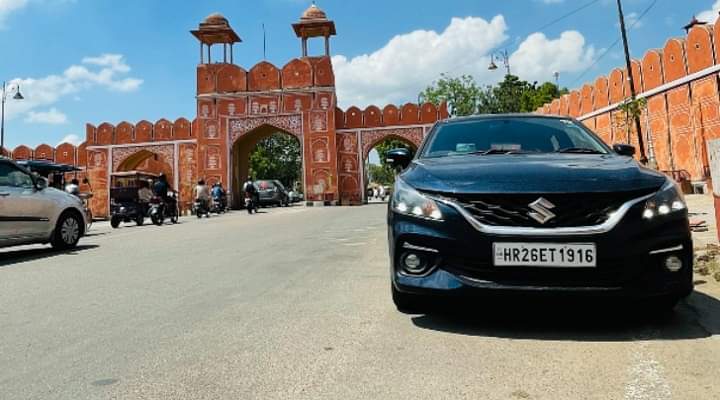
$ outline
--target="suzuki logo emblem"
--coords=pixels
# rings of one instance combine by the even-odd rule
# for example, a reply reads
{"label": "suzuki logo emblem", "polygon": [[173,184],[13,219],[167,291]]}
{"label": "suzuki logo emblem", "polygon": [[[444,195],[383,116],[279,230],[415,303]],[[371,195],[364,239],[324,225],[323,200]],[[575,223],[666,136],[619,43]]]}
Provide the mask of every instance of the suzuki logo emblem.
{"label": "suzuki logo emblem", "polygon": [[550,211],[551,209],[555,208],[555,205],[546,199],[541,197],[535,201],[529,204],[529,206],[533,211],[529,212],[528,215],[535,220],[541,224],[545,224],[557,215]]}

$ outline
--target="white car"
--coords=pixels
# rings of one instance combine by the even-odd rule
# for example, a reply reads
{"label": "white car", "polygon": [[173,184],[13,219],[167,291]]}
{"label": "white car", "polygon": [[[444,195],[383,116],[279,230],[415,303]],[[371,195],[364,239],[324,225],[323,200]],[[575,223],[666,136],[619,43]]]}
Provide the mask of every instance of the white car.
{"label": "white car", "polygon": [[74,195],[49,187],[46,179],[34,175],[7,158],[0,158],[0,247],[40,243],[49,243],[56,249],[67,249],[75,247],[80,239],[85,233],[87,218],[82,201]]}

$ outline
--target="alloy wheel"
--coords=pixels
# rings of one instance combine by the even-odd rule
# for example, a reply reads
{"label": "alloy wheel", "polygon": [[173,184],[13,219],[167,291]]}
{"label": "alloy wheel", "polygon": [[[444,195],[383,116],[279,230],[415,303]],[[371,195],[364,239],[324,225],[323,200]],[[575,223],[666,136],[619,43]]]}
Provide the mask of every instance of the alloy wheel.
{"label": "alloy wheel", "polygon": [[63,222],[61,226],[61,237],[64,243],[69,245],[74,244],[78,240],[80,233],[80,227],[76,219],[72,217],[67,217]]}

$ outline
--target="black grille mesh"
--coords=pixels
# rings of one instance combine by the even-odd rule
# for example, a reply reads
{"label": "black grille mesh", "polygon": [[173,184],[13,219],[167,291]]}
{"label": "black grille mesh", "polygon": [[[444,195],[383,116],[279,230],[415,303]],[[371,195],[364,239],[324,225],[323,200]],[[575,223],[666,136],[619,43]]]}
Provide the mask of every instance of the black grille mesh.
{"label": "black grille mesh", "polygon": [[[486,225],[497,226],[522,227],[569,227],[590,226],[602,224],[608,219],[610,214],[622,206],[626,202],[650,194],[653,190],[632,191],[603,193],[532,194],[455,194],[442,196],[459,204],[473,216],[477,221]],[[541,197],[556,205],[551,210],[555,217],[543,224],[530,217],[532,210],[529,205]]]}

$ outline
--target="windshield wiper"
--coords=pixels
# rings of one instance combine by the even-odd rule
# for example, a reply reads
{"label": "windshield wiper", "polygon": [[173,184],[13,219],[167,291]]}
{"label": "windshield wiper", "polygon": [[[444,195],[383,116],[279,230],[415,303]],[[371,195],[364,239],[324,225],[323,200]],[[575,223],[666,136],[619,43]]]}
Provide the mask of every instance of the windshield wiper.
{"label": "windshield wiper", "polygon": [[555,152],[558,153],[571,153],[592,154],[604,154],[604,153],[595,149],[578,147],[568,147],[570,148],[565,148],[556,150]]}
{"label": "windshield wiper", "polygon": [[518,154],[527,153],[520,150],[500,149],[495,148],[493,149],[486,150],[471,152],[466,154],[480,155],[484,155],[503,154]]}

